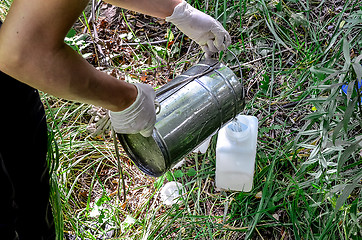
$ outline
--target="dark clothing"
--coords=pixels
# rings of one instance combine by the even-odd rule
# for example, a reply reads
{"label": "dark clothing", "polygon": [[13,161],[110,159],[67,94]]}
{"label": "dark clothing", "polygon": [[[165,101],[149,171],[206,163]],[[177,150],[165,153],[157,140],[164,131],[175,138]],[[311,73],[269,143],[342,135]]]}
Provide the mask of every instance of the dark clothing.
{"label": "dark clothing", "polygon": [[54,226],[48,223],[53,223],[49,199],[49,177],[46,159],[47,149],[47,130],[45,112],[37,90],[10,77],[0,71],[0,128],[1,126],[0,144],[0,239],[4,240],[13,239],[55,239]]}

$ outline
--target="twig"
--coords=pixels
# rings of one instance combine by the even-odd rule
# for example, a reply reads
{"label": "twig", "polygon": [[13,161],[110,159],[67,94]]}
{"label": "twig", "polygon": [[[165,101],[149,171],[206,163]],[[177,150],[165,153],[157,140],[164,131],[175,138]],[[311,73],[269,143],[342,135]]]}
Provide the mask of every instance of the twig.
{"label": "twig", "polygon": [[[96,14],[96,10],[102,1],[99,1],[96,5],[96,1],[98,0],[93,0],[92,3],[91,15],[89,21],[90,23],[92,20],[93,30],[94,38],[97,39],[99,38],[95,22],[96,18],[95,19]],[[96,43],[96,44],[98,51],[100,54],[101,59],[97,59],[100,60],[104,59],[105,55],[103,51],[101,46],[100,45]]]}
{"label": "twig", "polygon": [[[92,1],[92,9],[88,20],[87,18],[86,20],[89,25],[91,21],[92,22],[95,15],[93,13],[93,7],[94,3]],[[99,8],[103,1],[101,0],[97,3],[97,4],[95,8],[95,12],[94,10],[95,13]],[[86,33],[87,29],[86,27],[83,31],[83,33]]]}
{"label": "twig", "polygon": [[166,39],[164,40],[162,40],[150,42],[145,41],[147,42],[131,43],[122,43],[118,45],[120,46],[133,46],[144,45],[142,46],[151,45],[155,45],[165,43],[169,41]]}
{"label": "twig", "polygon": [[120,186],[119,181],[122,180],[123,194],[123,202],[126,202],[126,190],[124,177],[123,172],[123,170],[121,166],[119,151],[118,144],[116,137],[117,136],[113,128],[112,127],[112,132],[114,144],[116,154],[118,169],[120,173],[119,177],[118,186],[117,188],[119,200],[121,201],[120,190]]}
{"label": "twig", "polygon": [[[167,40],[157,40],[159,41],[154,41],[150,42],[146,41],[147,42],[131,43],[126,43],[128,42],[118,44],[118,46],[122,47],[125,46],[137,46],[141,45],[143,46],[152,45],[156,45],[164,43],[167,43]],[[102,42],[103,40],[99,38],[98,38],[94,40],[97,40],[97,42],[101,41]],[[91,43],[93,42],[88,40],[87,43]]]}

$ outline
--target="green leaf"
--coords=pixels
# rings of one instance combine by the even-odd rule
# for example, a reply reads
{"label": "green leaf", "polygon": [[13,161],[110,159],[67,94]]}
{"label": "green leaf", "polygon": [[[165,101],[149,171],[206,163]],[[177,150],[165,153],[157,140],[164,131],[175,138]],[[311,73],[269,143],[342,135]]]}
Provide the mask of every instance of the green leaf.
{"label": "green leaf", "polygon": [[101,198],[98,199],[98,201],[96,201],[96,205],[99,206],[100,206],[104,203],[111,200],[110,199],[106,194],[103,194]]}
{"label": "green leaf", "polygon": [[[362,59],[362,54],[357,57],[356,58],[355,63],[358,64],[359,64]],[[362,66],[361,65],[361,67],[362,67]]]}
{"label": "green leaf", "polygon": [[357,79],[359,82],[362,78],[362,65],[358,62],[360,61],[353,63],[352,65],[357,77]]}
{"label": "green leaf", "polygon": [[350,121],[350,119],[352,115],[356,104],[357,98],[354,98],[351,102],[350,100],[344,115],[343,122],[344,129],[347,134],[348,131],[348,125]]}
{"label": "green leaf", "polygon": [[344,122],[342,121],[338,123],[333,132],[332,139],[332,140],[334,144],[339,133],[343,126]]}
{"label": "green leaf", "polygon": [[309,114],[303,118],[303,120],[307,120],[316,119],[322,118],[324,115],[328,114],[328,112],[322,111],[316,111],[316,112]]}
{"label": "green leaf", "polygon": [[318,96],[320,97],[310,98],[312,99],[307,99],[306,102],[315,103],[325,103],[328,98],[329,97],[323,96]]}
{"label": "green leaf", "polygon": [[348,159],[359,147],[359,143],[361,142],[362,138],[361,138],[350,145],[343,153],[338,162],[338,171],[339,173],[341,169],[344,164]]}
{"label": "green leaf", "polygon": [[183,173],[181,170],[178,170],[174,172],[174,174],[175,178],[179,178],[183,177],[184,174]]}
{"label": "green leaf", "polygon": [[316,158],[312,159],[311,159],[302,163],[302,165],[310,165],[315,163],[319,160]]}
{"label": "green leaf", "polygon": [[354,181],[351,183],[346,185],[346,186],[343,190],[341,194],[338,198],[336,203],[335,212],[335,213],[341,208],[352,192],[358,185],[362,178],[362,173],[360,172],[354,176]]}
{"label": "green leaf", "polygon": [[174,179],[172,173],[168,172],[167,171],[166,176],[167,180],[169,181],[173,181]]}
{"label": "green leaf", "polygon": [[76,32],[72,27],[67,34],[66,36],[67,38],[71,38],[75,36],[76,34]]}
{"label": "green leaf", "polygon": [[352,81],[348,84],[347,95],[347,103],[350,103],[350,99],[351,99],[355,83],[355,79],[354,81]]}
{"label": "green leaf", "polygon": [[318,68],[314,66],[313,65],[310,69],[310,70],[312,73],[317,75],[326,74],[328,75],[338,73],[338,70],[332,69],[331,68],[319,67]]}
{"label": "green leaf", "polygon": [[165,175],[163,175],[155,181],[154,184],[155,189],[158,190],[163,184],[165,179]]}
{"label": "green leaf", "polygon": [[356,186],[356,185],[352,183],[353,184],[348,184],[343,190],[341,195],[338,198],[336,204],[335,211],[337,211],[341,208]]}
{"label": "green leaf", "polygon": [[345,22],[349,23],[348,27],[353,27],[354,25],[361,24],[362,23],[362,19],[346,19]]}
{"label": "green leaf", "polygon": [[352,202],[350,210],[351,217],[356,223],[357,221],[357,209],[358,201],[359,199],[357,198]]}
{"label": "green leaf", "polygon": [[168,41],[173,41],[174,39],[175,38],[173,33],[170,28],[168,29],[167,30]]}
{"label": "green leaf", "polygon": [[194,168],[190,168],[187,172],[186,174],[191,177],[196,175],[197,173],[195,169]]}
{"label": "green leaf", "polygon": [[327,48],[325,49],[324,54],[327,54],[330,50],[331,48],[335,46],[335,42],[339,39],[339,37],[342,33],[342,31],[338,31],[340,32],[337,32],[329,42],[329,44]]}
{"label": "green leaf", "polygon": [[349,45],[350,45],[346,38],[344,38],[343,41],[343,54],[346,62],[349,66],[351,63],[350,52]]}
{"label": "green leaf", "polygon": [[298,134],[303,135],[314,135],[319,134],[321,130],[319,129],[312,129],[314,130],[310,130],[302,131]]}

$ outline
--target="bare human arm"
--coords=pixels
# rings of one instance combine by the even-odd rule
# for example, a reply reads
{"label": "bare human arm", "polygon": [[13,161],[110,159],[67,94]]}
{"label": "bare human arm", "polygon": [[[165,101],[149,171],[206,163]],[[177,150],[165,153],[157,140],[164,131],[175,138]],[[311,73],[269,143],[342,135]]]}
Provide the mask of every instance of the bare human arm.
{"label": "bare human arm", "polygon": [[[137,95],[137,90],[135,86],[115,78],[97,70],[63,42],[64,38],[71,27],[88,3],[88,0],[49,0],[45,1],[39,0],[14,0],[8,15],[0,31],[0,70],[17,79],[35,88],[62,98],[78,101],[101,106],[113,111],[122,111],[133,103]],[[173,12],[172,3],[176,5],[178,0],[157,0],[153,1],[143,0],[138,1],[112,0],[111,2],[118,6],[146,13],[155,16],[167,15],[167,8],[172,7],[168,12]]]}
{"label": "bare human arm", "polygon": [[[112,111],[120,111],[125,109],[133,103],[137,96],[137,90],[135,86],[98,71],[68,46],[64,42],[64,38],[75,21],[90,0],[49,0],[45,1],[39,0],[14,0],[5,22],[0,30],[0,70],[17,79],[33,87],[62,98],[78,101],[104,107]],[[176,26],[202,46],[203,50],[208,53],[223,50],[230,44],[230,36],[216,20],[192,7],[182,0],[106,0],[117,6],[129,9],[153,16],[164,18],[171,16],[168,20],[175,24]]]}
{"label": "bare human arm", "polygon": [[182,0],[105,0],[105,1],[114,5],[120,7],[131,10],[148,15],[161,18],[165,18],[172,15],[174,9],[178,4],[182,2]]}

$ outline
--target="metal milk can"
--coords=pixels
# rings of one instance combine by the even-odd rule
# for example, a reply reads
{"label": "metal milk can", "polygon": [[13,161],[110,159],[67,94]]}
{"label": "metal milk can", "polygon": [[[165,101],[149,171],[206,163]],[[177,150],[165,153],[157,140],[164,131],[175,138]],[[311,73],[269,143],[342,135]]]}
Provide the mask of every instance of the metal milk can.
{"label": "metal milk can", "polygon": [[156,99],[159,103],[160,108],[157,114],[155,127],[151,137],[146,138],[139,134],[117,134],[120,142],[127,154],[140,170],[149,175],[154,176],[160,176],[166,172],[207,138],[235,117],[243,110],[244,104],[244,91],[241,79],[236,76],[233,71],[223,64],[215,60],[207,59],[199,62],[177,77],[156,91]]}

